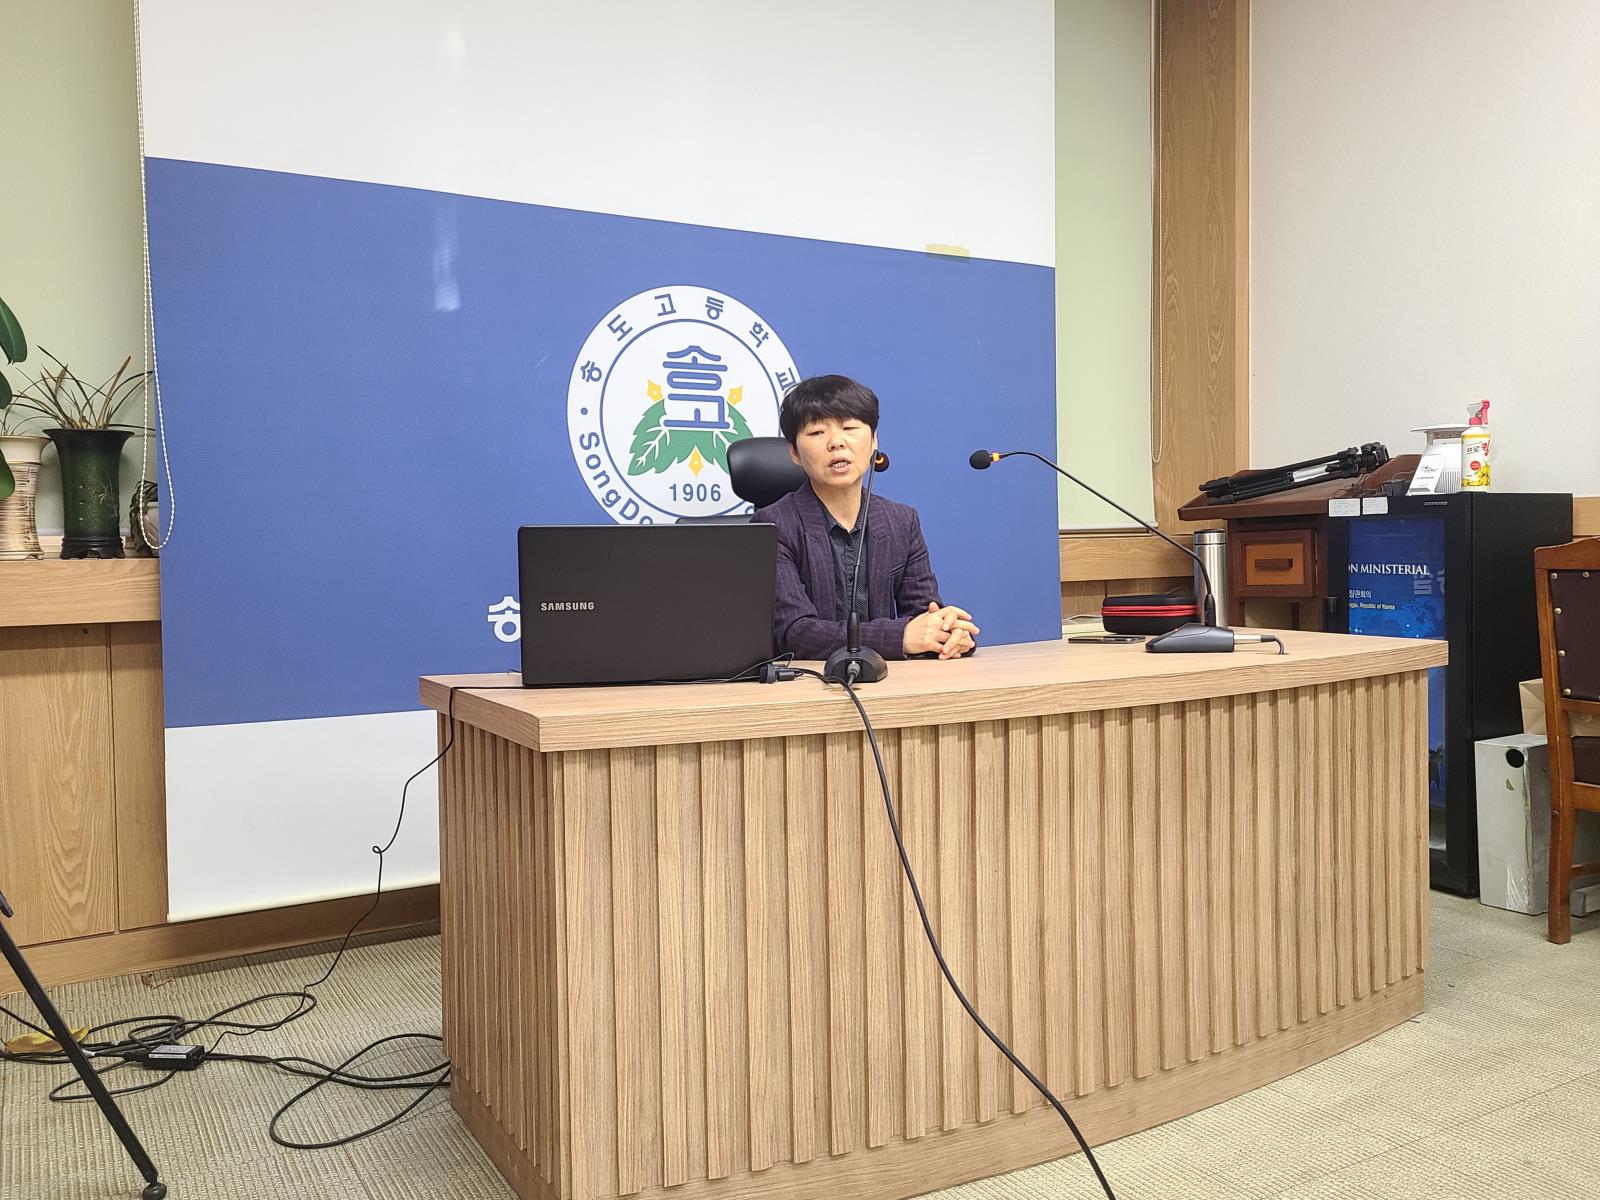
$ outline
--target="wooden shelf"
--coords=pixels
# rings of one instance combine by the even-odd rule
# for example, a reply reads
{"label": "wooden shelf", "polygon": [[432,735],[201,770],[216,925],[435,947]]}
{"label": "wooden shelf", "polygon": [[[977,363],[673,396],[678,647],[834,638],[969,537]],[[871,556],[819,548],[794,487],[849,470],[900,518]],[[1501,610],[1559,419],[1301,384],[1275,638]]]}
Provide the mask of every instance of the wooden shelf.
{"label": "wooden shelf", "polygon": [[130,558],[118,560],[40,560],[0,561],[0,627],[113,623],[158,621],[160,617],[159,559]]}

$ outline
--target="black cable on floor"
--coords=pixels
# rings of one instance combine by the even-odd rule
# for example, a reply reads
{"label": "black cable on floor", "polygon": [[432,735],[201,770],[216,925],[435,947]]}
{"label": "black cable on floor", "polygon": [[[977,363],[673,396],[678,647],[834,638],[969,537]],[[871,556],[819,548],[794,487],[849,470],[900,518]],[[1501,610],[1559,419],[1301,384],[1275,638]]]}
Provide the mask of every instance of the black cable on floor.
{"label": "black cable on floor", "polygon": [[[905,877],[912,894],[925,934],[944,979],[974,1024],[1002,1054],[1050,1104],[1066,1124],[1083,1152],[1108,1200],[1115,1200],[1114,1192],[1085,1138],[1064,1105],[1045,1084],[986,1023],[957,982],[945,958],[927,912],[923,897],[907,852],[881,753],[870,719],[852,683],[842,683],[842,687],[855,706],[868,738],[879,778],[887,815]],[[805,668],[793,668],[797,673],[813,677],[827,684],[833,682],[818,672]]]}

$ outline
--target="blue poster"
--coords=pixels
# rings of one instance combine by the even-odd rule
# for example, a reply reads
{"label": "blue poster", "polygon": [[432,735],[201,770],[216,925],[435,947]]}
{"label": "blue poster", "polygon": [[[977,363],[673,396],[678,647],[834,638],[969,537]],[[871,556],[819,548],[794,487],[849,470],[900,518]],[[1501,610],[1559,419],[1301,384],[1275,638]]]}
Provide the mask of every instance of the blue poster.
{"label": "blue poster", "polygon": [[[1354,519],[1350,529],[1348,597],[1348,633],[1384,636],[1443,639],[1445,635],[1445,529],[1439,518]],[[1429,800],[1432,807],[1445,807],[1445,668],[1438,667],[1429,669]]]}

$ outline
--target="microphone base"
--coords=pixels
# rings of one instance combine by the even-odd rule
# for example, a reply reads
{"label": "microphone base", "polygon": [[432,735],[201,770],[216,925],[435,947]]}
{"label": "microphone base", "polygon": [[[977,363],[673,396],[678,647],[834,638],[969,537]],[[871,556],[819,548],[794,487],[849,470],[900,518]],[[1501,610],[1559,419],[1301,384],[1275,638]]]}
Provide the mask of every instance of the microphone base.
{"label": "microphone base", "polygon": [[826,661],[823,674],[829,680],[841,683],[850,683],[850,666],[855,663],[858,667],[854,683],[869,683],[881,681],[887,674],[886,662],[878,652],[869,648],[842,648],[833,652]]}
{"label": "microphone base", "polygon": [[1191,623],[1158,636],[1145,643],[1145,649],[1150,652],[1167,653],[1230,653],[1236,649],[1236,634],[1231,628]]}

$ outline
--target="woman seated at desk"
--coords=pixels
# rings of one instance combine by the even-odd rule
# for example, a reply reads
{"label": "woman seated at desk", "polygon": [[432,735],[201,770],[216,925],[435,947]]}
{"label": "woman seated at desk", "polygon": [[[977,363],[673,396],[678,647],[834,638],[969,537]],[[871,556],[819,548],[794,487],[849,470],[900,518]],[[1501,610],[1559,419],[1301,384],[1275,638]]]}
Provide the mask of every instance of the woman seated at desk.
{"label": "woman seated at desk", "polygon": [[[888,659],[930,654],[947,661],[972,652],[978,630],[967,610],[941,604],[916,509],[877,495],[864,506],[862,482],[876,452],[880,402],[871,390],[845,376],[825,375],[804,380],[788,392],[781,407],[780,426],[794,460],[805,471],[809,484],[755,513],[753,520],[775,524],[779,541],[773,640],[778,650],[805,659],[823,658],[846,643],[846,616],[853,606],[861,618],[861,643]],[[860,583],[849,597],[861,554]],[[863,545],[864,527],[870,530],[870,544]]]}

